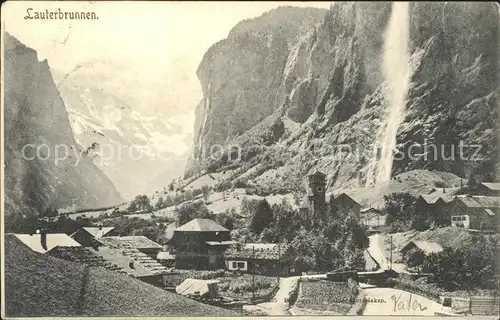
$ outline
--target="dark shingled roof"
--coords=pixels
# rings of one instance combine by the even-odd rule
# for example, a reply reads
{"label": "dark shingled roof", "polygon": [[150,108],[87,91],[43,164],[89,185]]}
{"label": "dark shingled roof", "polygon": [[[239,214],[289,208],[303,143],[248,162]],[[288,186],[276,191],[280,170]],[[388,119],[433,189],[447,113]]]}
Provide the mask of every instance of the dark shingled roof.
{"label": "dark shingled roof", "polygon": [[102,267],[111,271],[116,271],[125,273],[121,268],[114,264],[108,261],[102,257],[95,254],[93,249],[88,248],[84,247],[64,247],[58,246],[45,253],[53,257],[66,260],[91,265],[89,266]]}
{"label": "dark shingled roof", "polygon": [[[157,261],[136,249],[113,249],[106,247],[99,247],[98,249],[79,247],[74,248],[70,247],[56,247],[47,253],[57,258],[75,262],[82,263],[97,267],[103,267],[109,270],[125,273],[135,277],[142,277],[155,275],[169,273],[169,270]],[[130,262],[134,262],[133,267],[130,266]]]}
{"label": "dark shingled roof", "polygon": [[194,219],[176,229],[175,231],[192,232],[219,232],[230,231],[212,220],[208,219],[201,219],[197,218],[199,219]]}
{"label": "dark shingled roof", "polygon": [[496,182],[482,182],[481,184],[487,188],[494,191],[500,191],[500,183]]}
{"label": "dark shingled roof", "polygon": [[121,236],[123,237],[115,236],[110,237],[103,237],[98,240],[103,243],[107,246],[113,249],[119,248],[120,249],[162,249],[163,247],[157,243],[144,236]]}
{"label": "dark shingled roof", "polygon": [[480,196],[457,196],[456,199],[461,202],[468,207],[473,208],[500,208],[500,197]]}
{"label": "dark shingled roof", "polygon": [[404,247],[403,247],[402,251],[406,249],[411,244],[413,244],[418,248],[427,254],[441,252],[443,249],[441,245],[435,242],[426,241],[412,240]]}
{"label": "dark shingled roof", "polygon": [[288,249],[288,245],[281,244],[278,249],[278,244],[266,243],[248,243],[239,248],[236,246],[231,247],[224,255],[227,259],[249,259],[256,258],[254,259],[276,260],[283,257],[285,253]]}
{"label": "dark shingled roof", "polygon": [[59,259],[32,251],[19,240],[8,234],[5,238],[5,280],[5,308],[7,317],[28,317],[35,316],[39,317],[88,316],[102,317],[119,316],[135,317],[144,316],[168,316],[177,317],[184,316],[188,317],[203,316],[219,317],[224,316],[238,316],[236,312],[206,305],[147,284],[132,277],[98,268]]}

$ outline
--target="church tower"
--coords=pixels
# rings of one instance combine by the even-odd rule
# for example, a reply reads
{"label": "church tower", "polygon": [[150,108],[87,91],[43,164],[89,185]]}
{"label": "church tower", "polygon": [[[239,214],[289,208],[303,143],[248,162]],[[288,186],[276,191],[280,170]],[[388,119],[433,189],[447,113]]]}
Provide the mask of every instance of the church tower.
{"label": "church tower", "polygon": [[326,175],[318,170],[316,170],[308,175],[308,184],[309,212],[309,218],[312,224],[316,224],[321,222],[325,214],[326,208],[326,199],[325,195],[326,191]]}

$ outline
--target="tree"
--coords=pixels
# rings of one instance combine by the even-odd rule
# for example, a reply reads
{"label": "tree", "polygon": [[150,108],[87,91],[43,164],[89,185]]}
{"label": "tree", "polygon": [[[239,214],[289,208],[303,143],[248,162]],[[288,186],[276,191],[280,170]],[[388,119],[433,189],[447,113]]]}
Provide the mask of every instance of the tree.
{"label": "tree", "polygon": [[174,200],[172,196],[168,195],[167,195],[164,201],[164,206],[166,207],[173,206],[174,204]]}
{"label": "tree", "polygon": [[290,245],[295,257],[295,263],[298,271],[330,271],[345,264],[343,259],[334,248],[333,244],[324,235],[319,228],[308,230],[302,227],[297,233]]}
{"label": "tree", "polygon": [[274,225],[275,225],[274,231],[276,238],[282,240],[291,241],[295,235],[295,234],[300,228],[300,221],[299,212],[292,207],[288,201],[284,198],[281,203],[275,204],[271,207],[275,221]]}
{"label": "tree", "polygon": [[134,212],[138,211],[147,212],[152,210],[152,207],[150,203],[150,199],[145,195],[137,195],[133,201],[130,204],[128,208],[129,213],[130,212]]}
{"label": "tree", "polygon": [[269,204],[266,199],[262,199],[264,200],[259,200],[256,208],[252,215],[250,216],[248,228],[255,234],[260,234],[264,228],[272,224],[274,221],[273,213]]}
{"label": "tree", "polygon": [[448,290],[473,290],[479,288],[494,288],[495,286],[492,282],[496,269],[496,262],[498,250],[498,238],[492,237],[487,239],[482,235],[477,235],[472,238],[471,243],[455,250],[451,248],[444,248],[444,250],[438,253],[432,253],[426,256],[420,264],[422,272],[433,274],[433,279],[439,286]]}
{"label": "tree", "polygon": [[201,189],[194,189],[193,188],[192,193],[193,198],[195,198],[203,193]]}
{"label": "tree", "polygon": [[234,226],[234,219],[232,215],[229,210],[226,210],[226,212],[222,213],[216,215],[216,222],[221,225],[230,230],[232,230]]}
{"label": "tree", "polygon": [[157,210],[161,209],[165,207],[165,203],[162,197],[159,197],[158,201],[156,202],[155,206]]}
{"label": "tree", "polygon": [[211,214],[205,204],[201,201],[189,201],[181,204],[177,211],[177,218],[179,225],[184,224],[194,219],[199,218],[211,218]]}
{"label": "tree", "polygon": [[276,232],[275,232],[274,228],[270,227],[265,227],[260,234],[259,241],[259,242],[264,243],[274,243],[278,241]]}
{"label": "tree", "polygon": [[366,262],[364,255],[364,250],[356,249],[351,253],[351,254],[347,256],[346,266],[350,269],[352,270],[356,270],[361,271],[365,270]]}
{"label": "tree", "polygon": [[354,213],[349,212],[345,217],[339,217],[330,213],[321,225],[317,225],[309,229],[302,227],[298,231],[294,232],[295,236],[291,242],[291,247],[297,257],[296,262],[301,271],[315,270],[318,271],[329,271],[340,268],[347,267],[351,269],[363,270],[365,266],[364,251],[369,246],[369,240],[366,235],[366,229],[360,225],[359,220]]}
{"label": "tree", "polygon": [[258,236],[253,233],[247,228],[238,228],[240,229],[235,229],[231,230],[231,238],[238,243],[250,243],[257,242],[258,238],[256,237]]}
{"label": "tree", "polygon": [[259,200],[253,199],[250,200],[246,198],[244,198],[241,204],[241,215],[245,217],[249,217],[253,216],[257,209],[259,204]]}
{"label": "tree", "polygon": [[135,201],[131,201],[127,209],[128,212],[131,213],[136,212],[138,210],[137,205]]}
{"label": "tree", "polygon": [[203,196],[205,200],[205,201],[209,201],[208,200],[210,194],[211,188],[207,185],[203,185],[201,188],[202,194],[203,192]]}
{"label": "tree", "polygon": [[176,193],[173,199],[173,201],[174,205],[178,205],[182,203],[183,201],[182,196],[180,194]]}
{"label": "tree", "polygon": [[194,198],[193,193],[191,190],[187,189],[185,190],[183,190],[183,197],[184,201],[188,201],[193,199]]}
{"label": "tree", "polygon": [[385,205],[382,212],[387,215],[386,223],[392,226],[392,231],[404,231],[408,230],[417,219],[415,219],[415,209],[416,198],[408,193],[392,193],[392,194],[384,196]]}
{"label": "tree", "polygon": [[58,213],[57,209],[51,208],[53,207],[49,207],[40,215],[43,217],[55,217],[59,214]]}
{"label": "tree", "polygon": [[406,260],[408,267],[412,268],[416,268],[420,269],[424,262],[426,257],[424,252],[420,249],[416,249],[409,252],[408,252]]}

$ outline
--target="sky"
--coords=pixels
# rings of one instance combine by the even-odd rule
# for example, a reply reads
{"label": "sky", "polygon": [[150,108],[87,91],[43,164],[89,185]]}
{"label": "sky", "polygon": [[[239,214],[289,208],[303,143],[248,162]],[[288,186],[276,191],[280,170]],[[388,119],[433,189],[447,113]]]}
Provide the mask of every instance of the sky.
{"label": "sky", "polygon": [[[158,88],[163,99],[174,102],[162,110],[167,116],[176,117],[180,113],[188,115],[187,121],[194,121],[194,109],[201,96],[201,88],[196,75],[196,69],[204,54],[214,43],[225,38],[231,29],[241,20],[256,17],[269,10],[281,6],[291,5],[296,6],[329,8],[329,2],[211,2],[139,2],[105,1],[83,2],[59,1],[55,2],[37,1],[11,1],[2,6],[2,19],[5,23],[5,30],[29,47],[37,50],[39,60],[47,59],[50,67],[64,73],[70,72],[77,65],[94,60],[111,61],[119,65],[124,65],[139,78],[143,85]],[[99,20],[32,20],[24,19],[28,8],[38,11],[52,10],[73,11],[95,11]]]}

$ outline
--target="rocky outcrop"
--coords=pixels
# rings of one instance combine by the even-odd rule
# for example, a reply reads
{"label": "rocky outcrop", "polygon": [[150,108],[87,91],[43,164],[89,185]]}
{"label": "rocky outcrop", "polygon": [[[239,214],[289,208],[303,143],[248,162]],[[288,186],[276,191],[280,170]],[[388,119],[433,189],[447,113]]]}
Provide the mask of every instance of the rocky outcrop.
{"label": "rocky outcrop", "polygon": [[5,126],[5,212],[6,230],[21,215],[36,214],[45,210],[49,207],[58,208],[74,205],[78,207],[95,207],[120,203],[122,199],[111,182],[92,162],[84,153],[74,139],[65,107],[54,84],[47,61],[38,61],[36,51],[25,46],[9,34],[5,34],[4,40],[5,48],[4,122]]}
{"label": "rocky outcrop", "polygon": [[242,21],[232,29],[227,38],[213,45],[204,56],[197,71],[202,87],[204,97],[198,107],[195,128],[195,157],[200,151],[200,147],[226,143],[230,139],[242,134],[271,114],[279,105],[277,94],[278,89],[281,85],[284,67],[291,48],[306,31],[313,27],[315,23],[319,22],[325,11],[320,9],[302,9],[290,7],[286,7],[271,11],[256,19]]}
{"label": "rocky outcrop", "polygon": [[[232,180],[244,177],[275,189],[300,188],[301,178],[314,165],[327,173],[331,189],[364,184],[373,169],[374,154],[377,152],[377,133],[382,125],[387,104],[381,63],[384,35],[391,14],[391,3],[337,3],[325,15],[321,25],[310,29],[308,34],[282,53],[262,48],[262,42],[253,43],[245,39],[245,43],[253,44],[246,48],[245,56],[240,55],[241,45],[235,40],[227,39],[211,48],[206,57],[231,70],[221,72],[223,68],[206,69],[206,59],[200,65],[200,80],[204,84],[204,100],[209,102],[198,113],[205,121],[197,121],[201,128],[196,141],[199,148],[215,142],[242,147],[242,156],[239,164],[224,157],[218,161],[198,161],[197,166],[192,166],[189,175],[203,170],[233,170]],[[410,68],[412,73],[405,118],[397,134],[397,148],[406,155],[401,158],[394,158],[393,175],[412,169],[446,170],[464,177],[473,172],[483,176],[483,179],[494,180],[496,155],[498,151],[498,94],[499,12],[496,3],[467,4],[448,2],[447,3],[413,3],[410,6]],[[269,113],[264,119],[258,119],[267,113],[248,108],[250,115],[239,113],[236,121],[227,106],[245,96],[245,106],[255,105]],[[258,69],[259,65],[273,65],[273,60],[287,56],[278,80],[275,72]],[[238,65],[252,65],[255,61],[248,58],[263,52],[262,61],[256,65],[256,73],[232,65],[232,57],[239,56]],[[479,145],[480,152],[474,156],[481,161],[463,160],[478,148],[468,148],[461,157],[458,144]],[[439,154],[424,157],[423,143],[436,145]],[[244,89],[257,83],[258,91]],[[259,92],[254,100],[247,92]],[[222,97],[233,97],[226,103]],[[421,147],[410,149],[410,146],[419,144]],[[212,83],[206,79],[220,79]],[[275,43],[276,50],[281,46]],[[221,84],[222,77],[227,80]]]}

